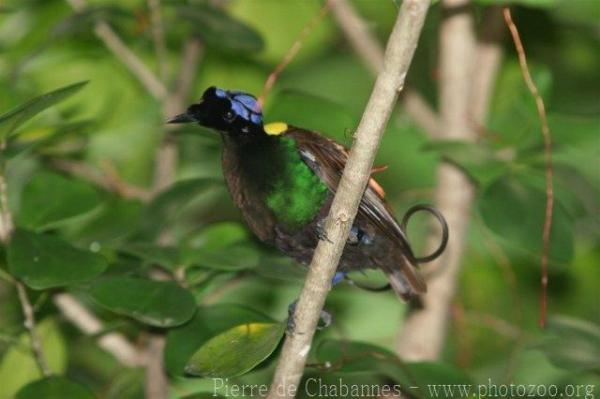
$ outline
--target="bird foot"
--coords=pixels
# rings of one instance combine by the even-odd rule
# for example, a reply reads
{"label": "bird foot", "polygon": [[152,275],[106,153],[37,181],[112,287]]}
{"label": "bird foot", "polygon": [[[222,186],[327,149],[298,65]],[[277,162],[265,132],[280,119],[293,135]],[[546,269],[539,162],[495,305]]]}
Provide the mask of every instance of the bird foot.
{"label": "bird foot", "polygon": [[[288,318],[286,332],[291,335],[292,334],[302,334],[302,332],[295,332],[296,325],[295,320],[295,313],[297,302],[296,300],[290,304],[288,308]],[[317,330],[321,330],[326,328],[330,326],[332,322],[333,318],[331,314],[324,309],[320,311],[320,316],[319,323],[317,326]]]}
{"label": "bird foot", "polygon": [[326,241],[332,244],[334,243],[328,238],[328,237],[326,233],[324,223],[325,225],[325,219],[322,219],[317,222],[316,229],[317,236],[319,240]]}

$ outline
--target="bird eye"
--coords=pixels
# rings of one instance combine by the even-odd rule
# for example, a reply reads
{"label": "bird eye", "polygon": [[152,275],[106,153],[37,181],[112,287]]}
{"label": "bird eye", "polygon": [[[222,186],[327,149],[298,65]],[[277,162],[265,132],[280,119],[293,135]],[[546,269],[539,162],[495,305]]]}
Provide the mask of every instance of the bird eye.
{"label": "bird eye", "polygon": [[230,110],[226,112],[224,116],[224,120],[227,122],[232,122],[235,118],[235,114]]}

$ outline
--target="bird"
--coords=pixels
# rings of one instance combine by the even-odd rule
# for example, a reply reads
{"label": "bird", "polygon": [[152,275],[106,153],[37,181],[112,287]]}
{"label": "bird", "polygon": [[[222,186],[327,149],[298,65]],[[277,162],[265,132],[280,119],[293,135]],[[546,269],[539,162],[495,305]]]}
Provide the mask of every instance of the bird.
{"label": "bird", "polygon": [[[205,90],[199,102],[191,104],[184,113],[175,116],[167,123],[195,123],[220,133],[223,142],[222,161],[223,174],[230,194],[250,229],[260,240],[275,247],[301,264],[308,265],[319,240],[325,239],[324,224],[350,151],[339,143],[316,132],[280,122],[264,124],[261,107],[255,96],[241,91],[226,90],[212,86]],[[434,213],[442,225],[444,237],[439,248],[429,256],[418,258],[412,252],[402,224],[397,221],[392,210],[385,200],[382,188],[372,176],[366,188],[332,283],[341,282],[350,272],[368,269],[379,269],[387,275],[389,285],[401,299],[407,301],[426,292],[426,284],[417,267],[418,262],[433,259],[444,251],[447,241],[447,226],[443,217],[428,205],[415,208],[411,211],[426,210]]]}

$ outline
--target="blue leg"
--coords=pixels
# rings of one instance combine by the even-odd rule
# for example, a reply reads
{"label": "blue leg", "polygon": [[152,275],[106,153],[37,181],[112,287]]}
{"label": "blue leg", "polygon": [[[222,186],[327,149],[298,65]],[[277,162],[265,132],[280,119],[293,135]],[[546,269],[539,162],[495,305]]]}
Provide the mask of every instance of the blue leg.
{"label": "blue leg", "polygon": [[339,271],[338,272],[337,271],[332,279],[332,286],[334,286],[336,285],[345,279],[347,273]]}

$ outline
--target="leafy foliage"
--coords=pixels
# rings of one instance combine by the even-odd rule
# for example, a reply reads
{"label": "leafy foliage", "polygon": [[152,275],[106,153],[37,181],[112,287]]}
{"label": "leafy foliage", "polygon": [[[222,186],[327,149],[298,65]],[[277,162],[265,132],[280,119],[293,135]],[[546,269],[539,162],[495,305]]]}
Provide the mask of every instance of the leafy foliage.
{"label": "leafy foliage", "polygon": [[62,377],[48,377],[28,384],[17,393],[16,398],[21,399],[50,398],[57,398],[66,397],[74,399],[93,399],[94,397],[92,393],[82,386]]}
{"label": "leafy foliage", "polygon": [[106,269],[107,264],[103,257],[97,254],[75,248],[59,237],[49,235],[33,233],[25,230],[18,230],[14,233],[7,250],[7,260],[11,273],[20,279],[31,288],[38,289],[48,289],[91,280],[101,274]]}
{"label": "leafy foliage", "polygon": [[125,277],[114,277],[99,280],[93,284],[90,290],[91,297],[100,305],[116,313],[128,316],[148,325],[159,327],[173,327],[184,323],[191,318],[195,310],[195,301],[191,294],[173,282],[155,281]]}
{"label": "leafy foliage", "polygon": [[[0,253],[0,381],[0,397],[134,398],[143,396],[144,372],[124,366],[102,346],[102,339],[113,332],[143,351],[149,334],[166,336],[164,359],[171,393],[178,397],[215,397],[213,377],[228,378],[231,384],[269,384],[274,358],[287,326],[281,320],[300,288],[306,269],[257,242],[232,204],[221,175],[219,135],[190,125],[174,133],[178,158],[176,175],[170,186],[156,190],[153,173],[155,157],[164,132],[165,109],[94,34],[94,23],[105,20],[152,71],[159,70],[152,18],[144,3],[104,1],[74,13],[63,1],[9,0],[0,7],[0,136],[1,140],[0,173],[6,181],[7,205],[16,228]],[[600,59],[597,43],[598,8],[588,1],[542,0],[476,0],[473,7],[478,25],[487,6],[511,4],[525,44],[533,77],[546,103],[554,147],[555,200],[550,257],[550,312],[569,316],[551,318],[546,331],[536,329],[545,193],[541,135],[535,105],[526,88],[513,49],[507,40],[486,123],[475,127],[480,139],[473,143],[451,140],[431,140],[406,114],[402,104],[392,116],[376,163],[388,165],[387,171],[376,176],[386,190],[386,199],[398,213],[417,202],[431,202],[439,162],[448,162],[466,173],[476,186],[476,203],[463,257],[465,270],[453,311],[450,337],[440,362],[403,362],[394,354],[392,338],[406,308],[389,294],[366,293],[341,282],[329,295],[327,309],[334,314],[334,327],[317,333],[305,377],[333,384],[400,385],[416,398],[433,397],[428,385],[500,382],[508,375],[526,383],[594,385],[599,371],[597,292],[600,260],[598,226],[600,179],[597,166]],[[208,84],[259,93],[266,79],[322,5],[319,1],[282,2],[277,0],[215,2],[163,0],[161,10],[165,31],[164,85],[170,90],[179,83],[181,57],[192,38],[200,40],[203,54],[186,88],[185,103],[194,101]],[[326,16],[304,40],[299,55],[280,77],[264,107],[264,122],[283,121],[321,132],[349,146],[374,80]],[[432,104],[437,102],[436,57],[440,9],[436,4],[430,13],[408,82]],[[12,283],[15,278],[27,285],[43,350],[54,376],[43,378],[30,349],[30,341]],[[97,335],[83,335],[51,301],[58,292],[70,294],[102,323]],[[351,1],[380,40],[388,36],[399,2]],[[408,233],[420,253],[429,224],[417,219]],[[354,279],[377,287],[384,277],[371,271]]]}

